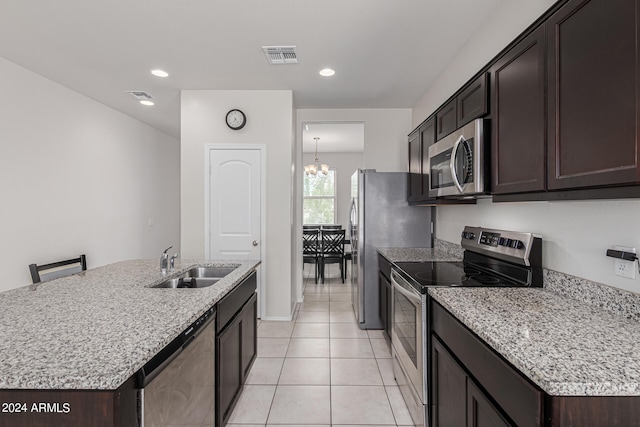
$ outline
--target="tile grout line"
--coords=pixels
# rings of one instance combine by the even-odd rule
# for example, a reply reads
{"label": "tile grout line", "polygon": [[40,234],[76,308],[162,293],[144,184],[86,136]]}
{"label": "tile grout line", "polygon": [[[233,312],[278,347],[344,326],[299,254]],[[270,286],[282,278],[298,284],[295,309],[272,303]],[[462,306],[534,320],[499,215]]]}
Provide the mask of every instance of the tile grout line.
{"label": "tile grout line", "polygon": [[332,427],[333,423],[333,411],[334,409],[332,403],[333,380],[332,375],[332,357],[331,348],[332,350],[331,341],[332,337],[331,328],[331,303],[332,305],[331,298],[331,288],[329,288],[329,317],[328,321],[329,333],[329,422]]}
{"label": "tile grout line", "polygon": [[[331,332],[331,325],[335,323],[344,323],[349,324],[352,322],[331,322],[331,317],[329,317],[328,328],[329,327],[328,339],[329,341],[329,394],[330,426],[333,426],[333,409],[331,400],[333,383],[331,374],[332,372],[332,363],[333,358],[331,354],[331,340],[334,338]],[[398,421],[389,397],[386,385],[383,378],[381,368],[375,353],[372,339],[367,330],[367,336],[376,366],[382,382],[386,397],[394,419],[394,425],[398,427]],[[289,342],[277,382],[276,389],[280,386],[280,381],[284,368],[284,363],[286,362],[288,350],[292,339],[293,339],[293,331],[298,324],[297,315],[293,322],[292,334],[289,337]],[[329,316],[331,315],[331,309],[332,303],[344,301],[332,301],[331,297],[332,293],[331,286],[328,290],[329,296],[328,304],[329,306]],[[275,398],[275,391],[272,400],[265,427],[268,426],[268,420],[273,406],[273,402]],[[334,285],[332,282],[334,278],[329,278],[329,283],[324,284],[330,286]],[[296,314],[299,315],[300,309],[300,303],[296,309]],[[358,327],[357,322],[354,326]],[[350,339],[358,339],[356,337]],[[306,285],[304,289],[306,290]],[[336,292],[337,294],[341,292]],[[335,337],[336,339],[340,337]]]}

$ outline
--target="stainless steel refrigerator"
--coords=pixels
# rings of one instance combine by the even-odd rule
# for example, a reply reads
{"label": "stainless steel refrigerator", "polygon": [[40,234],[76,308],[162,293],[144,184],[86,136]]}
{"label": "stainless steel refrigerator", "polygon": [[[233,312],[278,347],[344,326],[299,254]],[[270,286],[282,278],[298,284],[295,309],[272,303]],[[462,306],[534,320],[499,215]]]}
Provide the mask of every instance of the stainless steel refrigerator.
{"label": "stainless steel refrigerator", "polygon": [[351,192],[352,198],[349,229],[352,253],[351,276],[351,300],[360,329],[382,329],[383,325],[380,316],[380,300],[378,256],[377,247],[415,247],[428,248],[432,247],[431,223],[431,207],[409,206],[407,202],[407,188],[408,174],[397,172],[379,172],[369,169],[355,171],[351,179]]}

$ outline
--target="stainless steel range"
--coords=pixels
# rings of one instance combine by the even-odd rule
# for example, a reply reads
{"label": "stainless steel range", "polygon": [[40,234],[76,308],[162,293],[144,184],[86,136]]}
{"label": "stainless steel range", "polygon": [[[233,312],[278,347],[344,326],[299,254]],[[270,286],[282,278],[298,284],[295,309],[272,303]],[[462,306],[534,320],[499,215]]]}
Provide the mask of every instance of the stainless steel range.
{"label": "stainless steel range", "polygon": [[416,426],[431,426],[432,402],[430,398],[431,371],[430,312],[430,299],[427,289],[432,286],[463,287],[542,287],[542,238],[533,234],[466,226],[462,234],[461,245],[465,250],[462,262],[399,262],[392,265],[391,279],[393,286],[393,309],[392,346],[395,377]]}

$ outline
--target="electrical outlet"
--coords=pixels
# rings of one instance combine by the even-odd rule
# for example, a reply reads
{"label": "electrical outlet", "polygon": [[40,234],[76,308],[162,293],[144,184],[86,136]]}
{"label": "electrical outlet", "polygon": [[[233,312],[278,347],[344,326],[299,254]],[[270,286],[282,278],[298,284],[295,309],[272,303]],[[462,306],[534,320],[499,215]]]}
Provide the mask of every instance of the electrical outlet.
{"label": "electrical outlet", "polygon": [[[636,261],[629,261],[618,259],[614,260],[614,274],[618,276],[634,279],[636,278]],[[622,251],[636,253],[636,248],[620,246],[614,246],[614,249]]]}
{"label": "electrical outlet", "polygon": [[154,225],[154,221],[155,222],[153,217],[149,217],[148,222],[148,226],[150,226],[150,227]]}

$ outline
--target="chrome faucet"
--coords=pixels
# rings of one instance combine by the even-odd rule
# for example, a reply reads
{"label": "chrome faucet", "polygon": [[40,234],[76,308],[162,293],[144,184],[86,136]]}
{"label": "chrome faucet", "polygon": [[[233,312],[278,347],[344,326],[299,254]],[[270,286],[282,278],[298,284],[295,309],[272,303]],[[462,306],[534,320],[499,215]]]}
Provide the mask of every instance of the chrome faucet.
{"label": "chrome faucet", "polygon": [[170,257],[169,262],[169,272],[174,271],[175,267],[174,265],[175,263],[175,259],[178,258],[178,253],[176,253]]}
{"label": "chrome faucet", "polygon": [[163,275],[167,273],[169,256],[168,257],[167,251],[173,247],[171,246],[166,249],[163,252],[160,259],[160,268]]}

